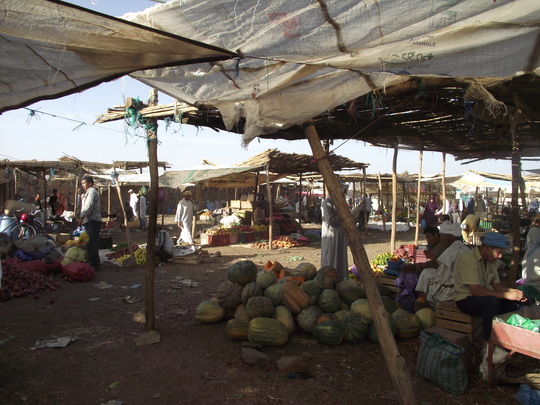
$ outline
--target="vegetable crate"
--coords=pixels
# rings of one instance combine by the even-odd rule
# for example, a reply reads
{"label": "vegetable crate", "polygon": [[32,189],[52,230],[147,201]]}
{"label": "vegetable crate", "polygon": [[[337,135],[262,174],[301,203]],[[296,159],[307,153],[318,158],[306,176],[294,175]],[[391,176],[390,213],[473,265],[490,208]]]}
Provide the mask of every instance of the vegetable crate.
{"label": "vegetable crate", "polygon": [[193,253],[191,254],[180,256],[175,256],[173,255],[172,259],[173,263],[180,264],[200,264],[201,262],[201,254],[197,253]]}
{"label": "vegetable crate", "polygon": [[396,295],[400,292],[400,288],[394,285],[394,281],[398,278],[396,276],[392,276],[384,273],[381,273],[378,277],[378,281],[384,286],[390,290],[392,299],[395,299]]}
{"label": "vegetable crate", "polygon": [[455,331],[467,334],[470,342],[473,343],[476,338],[480,336],[482,329],[482,322],[480,317],[462,313],[456,306],[454,301],[445,301],[435,306],[436,326]]}

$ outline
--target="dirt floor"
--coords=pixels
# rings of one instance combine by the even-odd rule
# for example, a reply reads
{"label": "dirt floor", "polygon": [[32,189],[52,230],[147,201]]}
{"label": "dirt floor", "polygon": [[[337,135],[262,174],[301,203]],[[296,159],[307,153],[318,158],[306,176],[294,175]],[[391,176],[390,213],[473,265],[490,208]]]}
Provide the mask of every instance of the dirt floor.
{"label": "dirt floor", "polygon": [[[390,379],[380,346],[368,341],[357,345],[345,344],[335,347],[321,345],[302,332],[295,331],[286,345],[260,348],[272,361],[264,366],[245,365],[241,356],[243,342],[225,337],[225,321],[215,324],[201,324],[194,319],[194,310],[201,301],[213,297],[219,285],[227,280],[226,269],[235,261],[249,259],[262,266],[268,259],[277,260],[287,267],[296,267],[298,257],[318,265],[320,261],[320,244],[304,247],[269,251],[242,246],[208,247],[209,256],[199,265],[166,264],[155,269],[155,312],[160,341],[154,344],[136,345],[136,338],[144,335],[145,289],[145,267],[122,268],[108,263],[102,266],[91,282],[70,283],[56,277],[62,288],[56,291],[0,302],[0,404],[126,404],[130,405],[167,404],[398,404],[399,399]],[[446,393],[416,374],[415,365],[420,342],[416,338],[397,341],[400,353],[405,358],[419,404],[513,404],[519,385],[502,385],[488,386],[478,378],[478,355],[469,375],[469,388],[465,394],[457,396]],[[388,251],[390,232],[370,231],[363,234],[369,259]],[[307,361],[308,371],[305,375],[283,375],[275,363],[284,356],[301,356]],[[76,339],[65,347],[35,349],[37,341],[69,337]],[[398,244],[414,243],[414,230],[397,233]],[[132,231],[134,242],[144,243],[147,235],[141,231]],[[114,244],[125,240],[124,233],[112,232]],[[528,360],[516,355],[512,363]],[[479,341],[475,346],[477,356],[482,345]],[[219,250],[221,257],[213,257]]]}

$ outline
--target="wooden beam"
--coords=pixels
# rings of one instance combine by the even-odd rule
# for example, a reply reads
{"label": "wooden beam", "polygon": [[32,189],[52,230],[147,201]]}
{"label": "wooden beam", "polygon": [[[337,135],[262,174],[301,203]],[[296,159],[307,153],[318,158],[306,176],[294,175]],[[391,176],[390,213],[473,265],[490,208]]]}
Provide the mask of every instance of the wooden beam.
{"label": "wooden beam", "polygon": [[515,120],[512,120],[511,126],[512,148],[512,196],[511,219],[511,224],[513,235],[512,251],[510,267],[508,275],[508,287],[514,288],[516,280],[517,280],[518,268],[521,256],[521,242],[519,220],[520,222],[518,199],[519,180],[521,176],[520,173],[520,152],[519,137],[517,131],[517,125],[519,117],[519,110],[517,110]]}
{"label": "wooden beam", "polygon": [[419,151],[419,166],[417,186],[417,202],[416,207],[417,205],[416,214],[416,220],[415,241],[415,245],[418,245],[419,238],[420,220],[420,209],[421,187],[422,170],[423,162],[423,151]]}
{"label": "wooden beam", "polygon": [[392,223],[391,234],[390,252],[394,252],[395,248],[396,240],[397,204],[397,167],[398,149],[397,145],[394,149],[392,168],[392,208],[391,212],[392,218],[391,225]]}
{"label": "wooden beam", "polygon": [[[147,125],[147,143],[149,163],[150,181],[149,200],[150,198],[150,208],[148,224],[146,255],[145,290],[145,327],[147,332],[155,329],[154,289],[155,287],[155,257],[157,221],[157,207],[159,182],[157,149],[158,144],[157,131],[157,119],[148,120],[148,124],[154,125]],[[153,88],[150,92],[150,105],[157,105],[158,99],[158,91]]]}
{"label": "wooden beam", "polygon": [[415,397],[412,381],[404,359],[400,354],[389,325],[389,315],[384,308],[377,284],[372,272],[370,264],[360,234],[356,228],[352,214],[347,205],[338,180],[332,168],[322,147],[320,140],[312,120],[303,128],[308,140],[318,167],[324,178],[331,197],[336,206],[339,217],[346,233],[355,264],[360,272],[362,281],[378,333],[380,343],[392,381],[400,399],[402,405],[412,405],[417,403]]}

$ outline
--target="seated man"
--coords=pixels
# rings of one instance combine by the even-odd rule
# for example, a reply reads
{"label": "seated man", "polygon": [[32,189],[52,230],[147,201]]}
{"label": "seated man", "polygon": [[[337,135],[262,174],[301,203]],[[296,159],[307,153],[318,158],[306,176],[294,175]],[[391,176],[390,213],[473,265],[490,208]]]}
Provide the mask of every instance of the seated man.
{"label": "seated man", "polygon": [[430,306],[434,307],[442,301],[453,299],[453,295],[455,262],[458,256],[470,250],[460,239],[460,229],[459,224],[455,223],[448,226],[449,229],[444,229],[446,235],[453,237],[453,241],[440,255],[437,259],[438,268],[426,268],[421,273],[415,291],[425,298]]}
{"label": "seated man", "polygon": [[501,257],[503,252],[510,247],[510,242],[505,236],[497,232],[490,232],[481,238],[481,246],[476,246],[456,259],[454,278],[454,298],[457,308],[464,313],[482,317],[482,332],[484,340],[488,341],[491,335],[493,317],[505,313],[518,310],[526,300],[523,291],[506,287],[500,281],[497,269],[497,260]]}
{"label": "seated man", "polygon": [[456,241],[460,239],[459,225],[448,222],[444,222],[439,228],[435,227],[427,227],[424,231],[428,247],[428,251],[426,252],[426,256],[429,260],[425,262],[412,264],[408,264],[402,267],[401,271],[409,272],[414,271],[419,275],[425,268],[436,268],[440,265],[437,260],[440,255],[451,245]]}

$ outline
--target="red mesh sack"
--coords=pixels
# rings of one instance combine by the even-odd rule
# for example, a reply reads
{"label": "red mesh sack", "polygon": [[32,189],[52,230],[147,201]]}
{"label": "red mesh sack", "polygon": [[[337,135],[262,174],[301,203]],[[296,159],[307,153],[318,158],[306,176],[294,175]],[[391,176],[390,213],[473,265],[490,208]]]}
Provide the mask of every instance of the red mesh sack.
{"label": "red mesh sack", "polygon": [[84,282],[92,280],[94,275],[94,271],[91,266],[85,263],[77,262],[72,262],[62,267],[62,272],[66,280],[71,281],[79,281]]}

